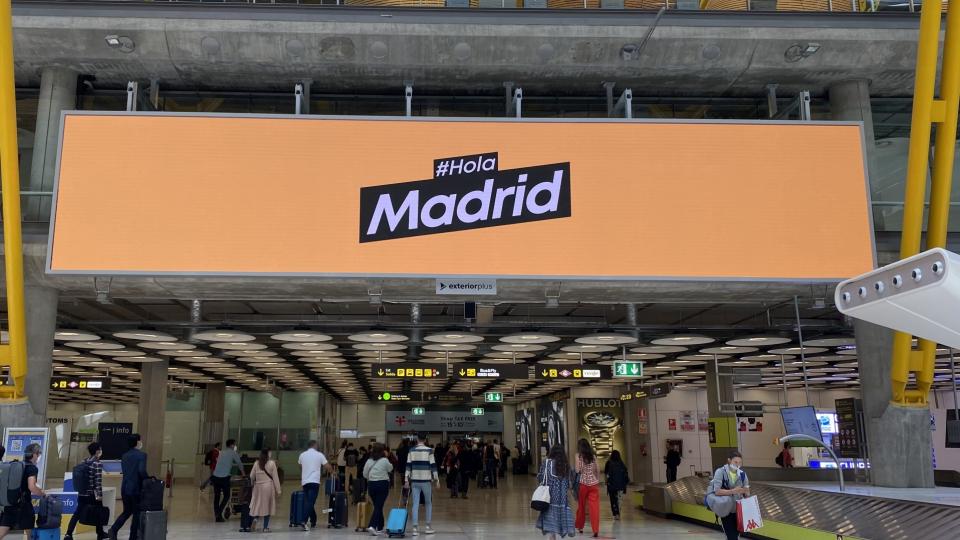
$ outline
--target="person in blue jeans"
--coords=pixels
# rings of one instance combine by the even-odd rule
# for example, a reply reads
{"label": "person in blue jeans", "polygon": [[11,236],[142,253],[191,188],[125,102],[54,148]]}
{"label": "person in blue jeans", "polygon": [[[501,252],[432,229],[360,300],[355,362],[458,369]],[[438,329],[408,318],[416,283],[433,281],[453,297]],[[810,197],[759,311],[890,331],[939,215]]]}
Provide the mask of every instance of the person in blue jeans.
{"label": "person in blue jeans", "polygon": [[132,521],[129,540],[137,540],[140,520],[140,499],[142,482],[147,476],[146,464],[148,456],[141,450],[142,446],[140,434],[133,434],[128,439],[129,450],[121,456],[121,468],[123,475],[121,487],[121,494],[123,505],[123,512],[117,518],[109,531],[109,540],[117,540],[118,532],[125,524],[128,519],[132,517]]}
{"label": "person in blue jeans", "polygon": [[393,465],[387,457],[385,446],[380,443],[375,443],[372,448],[369,459],[365,463],[362,474],[368,483],[368,492],[373,502],[374,507],[368,525],[367,531],[374,536],[380,535],[385,526],[384,513],[384,507],[390,491],[390,480],[393,470]]}
{"label": "person in blue jeans", "polygon": [[316,502],[319,495],[321,478],[324,470],[331,473],[333,469],[323,454],[317,450],[317,443],[314,439],[308,442],[308,448],[299,457],[298,462],[301,467],[301,482],[304,499],[304,517],[303,530],[308,531],[317,525]]}
{"label": "person in blue jeans", "polygon": [[432,483],[440,484],[433,449],[426,445],[426,435],[420,432],[417,436],[417,445],[408,452],[405,477],[405,487],[413,488],[411,494],[413,505],[412,512],[413,536],[419,536],[418,518],[419,504],[422,492],[425,505],[426,523],[424,533],[429,535],[435,532],[431,527],[432,515]]}

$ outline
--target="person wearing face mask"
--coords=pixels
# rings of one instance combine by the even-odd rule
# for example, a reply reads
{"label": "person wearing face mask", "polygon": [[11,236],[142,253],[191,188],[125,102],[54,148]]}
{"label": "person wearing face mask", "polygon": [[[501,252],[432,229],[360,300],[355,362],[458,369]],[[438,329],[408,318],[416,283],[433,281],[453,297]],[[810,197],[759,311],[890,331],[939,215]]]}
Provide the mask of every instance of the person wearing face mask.
{"label": "person wearing face mask", "polygon": [[728,457],[728,463],[716,470],[707,490],[706,497],[707,506],[718,516],[727,540],[737,540],[739,536],[737,524],[737,501],[749,496],[750,492],[748,478],[742,468],[742,455],[737,451],[731,451]]}

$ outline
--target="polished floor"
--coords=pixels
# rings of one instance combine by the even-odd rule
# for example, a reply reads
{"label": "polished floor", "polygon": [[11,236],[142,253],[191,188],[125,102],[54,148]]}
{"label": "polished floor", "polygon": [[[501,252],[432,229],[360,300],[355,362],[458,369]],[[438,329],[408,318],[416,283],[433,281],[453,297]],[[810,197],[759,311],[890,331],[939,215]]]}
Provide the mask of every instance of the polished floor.
{"label": "polished floor", "polygon": [[[500,540],[504,539],[543,538],[534,525],[537,516],[529,507],[529,497],[536,485],[535,478],[507,476],[496,490],[481,490],[471,487],[468,500],[450,499],[447,491],[435,501],[433,527],[438,532],[429,539],[434,540]],[[227,523],[213,523],[209,490],[202,494],[196,489],[182,482],[173,489],[173,496],[169,501],[170,522],[168,538],[178,540],[241,540],[264,535],[264,533],[239,533],[237,519],[233,518]],[[701,526],[649,516],[634,507],[625,496],[621,522],[612,520],[608,501],[604,494],[601,523],[601,537],[624,539],[641,538],[648,540],[678,538],[693,540],[723,538],[721,533]],[[278,515],[268,536],[276,540],[303,540],[307,538],[370,538],[368,534],[354,532],[356,516],[351,508],[350,528],[338,530],[317,529],[308,534],[288,527],[289,507],[289,494],[299,486],[289,482],[284,485],[284,492],[278,504]],[[398,504],[399,489],[391,494],[388,504]],[[87,540],[94,537],[90,533],[76,536],[76,540]],[[120,536],[120,540],[126,540],[127,535],[125,530]],[[324,506],[322,493],[319,506]]]}

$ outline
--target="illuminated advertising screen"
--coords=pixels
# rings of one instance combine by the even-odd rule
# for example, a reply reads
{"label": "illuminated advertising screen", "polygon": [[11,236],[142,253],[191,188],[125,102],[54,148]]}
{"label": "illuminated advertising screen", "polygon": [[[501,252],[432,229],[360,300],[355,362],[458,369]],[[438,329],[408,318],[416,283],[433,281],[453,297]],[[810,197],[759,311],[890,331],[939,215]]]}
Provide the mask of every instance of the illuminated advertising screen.
{"label": "illuminated advertising screen", "polygon": [[833,281],[868,271],[875,265],[860,124],[841,123],[565,120],[436,119],[72,112],[64,115],[48,272],[63,274],[123,275],[442,276],[609,279],[645,278]]}

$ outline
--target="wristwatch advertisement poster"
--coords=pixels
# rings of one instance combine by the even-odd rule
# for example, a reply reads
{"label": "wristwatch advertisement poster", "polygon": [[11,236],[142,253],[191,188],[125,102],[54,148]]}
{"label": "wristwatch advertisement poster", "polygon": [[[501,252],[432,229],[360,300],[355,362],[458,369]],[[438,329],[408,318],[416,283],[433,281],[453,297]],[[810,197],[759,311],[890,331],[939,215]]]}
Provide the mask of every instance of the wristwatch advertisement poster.
{"label": "wristwatch advertisement poster", "polygon": [[623,426],[623,408],[621,402],[616,399],[593,398],[576,400],[579,437],[587,439],[591,444],[602,465],[614,450],[625,453],[625,444]]}

